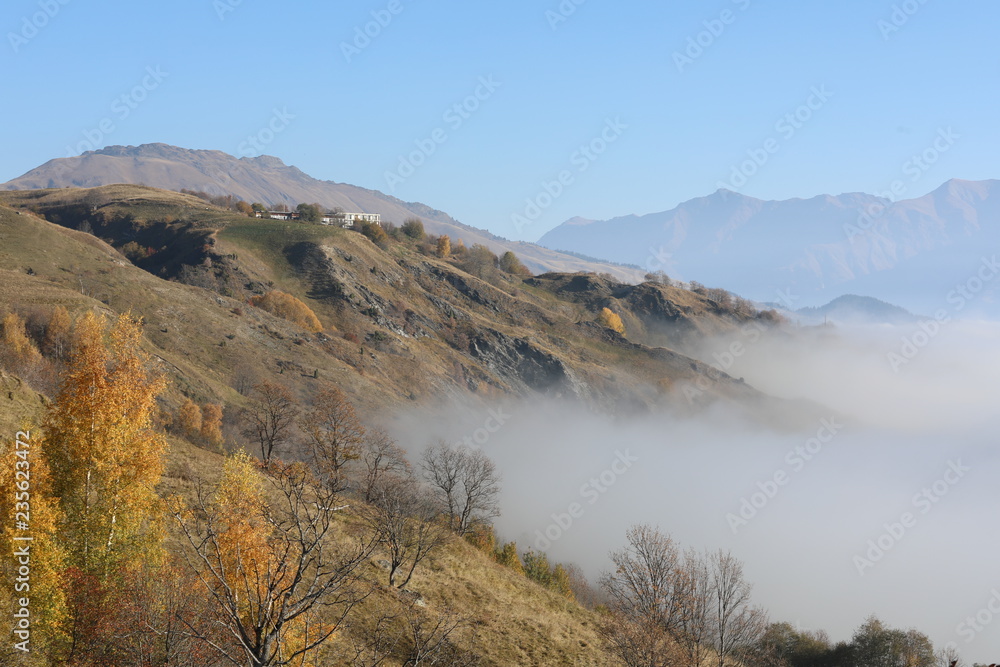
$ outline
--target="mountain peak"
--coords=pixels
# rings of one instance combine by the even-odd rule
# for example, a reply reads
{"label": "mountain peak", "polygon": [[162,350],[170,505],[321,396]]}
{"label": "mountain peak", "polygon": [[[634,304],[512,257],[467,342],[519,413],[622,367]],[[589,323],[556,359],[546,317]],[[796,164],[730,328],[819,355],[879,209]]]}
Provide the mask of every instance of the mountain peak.
{"label": "mountain peak", "polygon": [[263,169],[274,170],[289,168],[280,158],[268,155],[263,155],[255,157],[246,157],[240,158],[240,161],[244,161]]}

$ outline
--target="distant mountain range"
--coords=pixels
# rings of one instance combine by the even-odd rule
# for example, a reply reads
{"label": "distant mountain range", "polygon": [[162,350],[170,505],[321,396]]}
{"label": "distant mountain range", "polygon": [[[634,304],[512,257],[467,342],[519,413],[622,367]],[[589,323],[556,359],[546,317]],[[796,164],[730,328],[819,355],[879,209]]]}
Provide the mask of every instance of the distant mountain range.
{"label": "distant mountain range", "polygon": [[460,238],[469,247],[479,242],[499,253],[511,249],[534,271],[583,271],[606,272],[632,282],[642,277],[640,271],[558,252],[534,244],[504,240],[486,231],[460,223],[441,211],[420,203],[405,202],[378,191],[335,182],[318,180],[272,156],[238,158],[217,150],[192,150],[160,143],[135,146],[111,146],[74,157],[53,159],[19,177],[0,185],[1,190],[75,187],[87,188],[113,184],[140,184],[168,190],[192,189],[216,195],[234,195],[248,202],[258,202],[271,206],[283,204],[293,207],[299,203],[319,203],[330,208],[339,207],[347,211],[379,213],[383,220],[400,224],[408,217],[421,217],[429,233],[450,235],[453,243]]}
{"label": "distant mountain range", "polygon": [[[574,218],[545,234],[538,243],[546,246],[663,271],[673,278],[695,281],[730,290],[759,301],[783,303],[788,310],[817,305],[848,292],[868,294],[903,305],[918,313],[950,307],[948,292],[976,277],[982,262],[1000,248],[1000,180],[974,181],[951,180],[924,197],[894,202],[878,196],[857,193],[780,201],[764,201],[723,189],[661,213],[625,216],[603,221]],[[967,301],[967,311],[1000,312],[994,296],[996,285],[989,282]]]}

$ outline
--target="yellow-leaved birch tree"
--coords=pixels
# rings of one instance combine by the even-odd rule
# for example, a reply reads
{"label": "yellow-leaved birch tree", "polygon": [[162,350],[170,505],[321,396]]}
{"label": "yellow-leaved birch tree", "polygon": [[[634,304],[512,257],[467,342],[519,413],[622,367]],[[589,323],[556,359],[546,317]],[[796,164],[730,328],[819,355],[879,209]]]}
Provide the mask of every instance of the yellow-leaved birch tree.
{"label": "yellow-leaved birch tree", "polygon": [[158,561],[161,555],[160,501],[154,489],[162,473],[166,440],[154,430],[152,420],[158,395],[165,389],[165,378],[150,369],[150,358],[141,349],[142,327],[129,313],[119,316],[109,333],[105,318],[89,311],[75,323],[68,369],[57,398],[51,407],[44,427],[46,456],[52,475],[52,492],[59,500],[62,518],[59,532],[67,552],[67,564],[101,580],[130,565]]}

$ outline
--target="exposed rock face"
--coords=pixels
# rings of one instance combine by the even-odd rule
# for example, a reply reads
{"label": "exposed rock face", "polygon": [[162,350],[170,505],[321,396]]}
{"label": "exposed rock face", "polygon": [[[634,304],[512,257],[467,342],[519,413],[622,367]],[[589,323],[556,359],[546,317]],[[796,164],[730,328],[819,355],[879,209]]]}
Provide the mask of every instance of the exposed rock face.
{"label": "exposed rock face", "polygon": [[469,353],[497,375],[521,391],[526,389],[557,397],[585,398],[588,393],[587,388],[559,358],[540,349],[524,338],[513,338],[495,330],[485,329],[469,341]]}

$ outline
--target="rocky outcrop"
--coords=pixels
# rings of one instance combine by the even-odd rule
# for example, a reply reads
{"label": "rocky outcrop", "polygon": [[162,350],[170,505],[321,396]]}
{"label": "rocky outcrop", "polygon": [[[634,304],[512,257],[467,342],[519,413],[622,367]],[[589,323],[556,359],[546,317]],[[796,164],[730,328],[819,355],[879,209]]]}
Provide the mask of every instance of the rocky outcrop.
{"label": "rocky outcrop", "polygon": [[479,330],[469,343],[469,354],[518,391],[528,390],[560,398],[584,398],[589,394],[586,385],[577,378],[569,367],[559,358],[539,348],[524,338],[515,338],[491,329]]}

